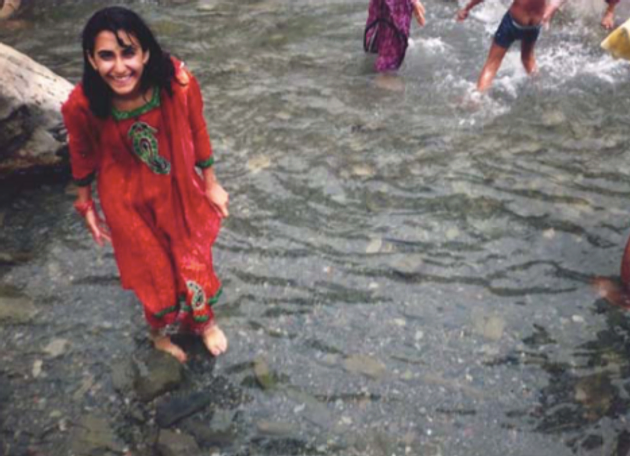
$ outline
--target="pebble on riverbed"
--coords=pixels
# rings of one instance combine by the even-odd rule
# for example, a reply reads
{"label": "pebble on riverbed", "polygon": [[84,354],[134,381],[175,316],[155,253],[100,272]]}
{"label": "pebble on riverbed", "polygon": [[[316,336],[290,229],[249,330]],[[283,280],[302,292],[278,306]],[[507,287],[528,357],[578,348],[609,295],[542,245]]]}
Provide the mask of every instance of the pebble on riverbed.
{"label": "pebble on riverbed", "polygon": [[495,341],[500,340],[503,336],[506,324],[504,319],[496,315],[486,316],[479,313],[473,313],[472,320],[475,332],[490,340]]}
{"label": "pebble on riverbed", "polygon": [[188,455],[192,456],[200,454],[200,450],[195,439],[191,436],[174,432],[169,430],[164,430],[160,432],[156,448],[158,456],[175,456]]}
{"label": "pebble on riverbed", "polygon": [[276,385],[276,379],[268,365],[267,360],[260,356],[254,360],[254,372],[257,382],[264,390],[268,390],[273,389]]}
{"label": "pebble on riverbed", "polygon": [[37,309],[31,300],[25,297],[12,297],[0,296],[0,324],[27,324],[31,322],[33,318],[37,313]]}
{"label": "pebble on riverbed", "polygon": [[91,456],[95,454],[102,454],[107,450],[121,453],[122,447],[115,434],[106,420],[94,415],[88,415],[79,419],[71,437],[71,449],[75,456]]}
{"label": "pebble on riverbed", "polygon": [[171,398],[161,403],[157,408],[156,421],[159,426],[163,428],[167,428],[181,420],[202,410],[208,406],[212,400],[212,393],[200,391],[202,392],[195,392],[191,394],[183,396]]}
{"label": "pebble on riverbed", "polygon": [[296,433],[299,429],[296,424],[285,422],[278,422],[266,420],[262,420],[257,423],[257,429],[260,434],[269,436],[280,437],[284,437],[292,435]]}
{"label": "pebble on riverbed", "polygon": [[55,338],[48,343],[43,349],[43,352],[53,358],[59,357],[65,353],[67,348],[69,345],[69,340],[60,338]]}
{"label": "pebble on riverbed", "polygon": [[386,366],[381,361],[366,355],[352,355],[344,360],[344,367],[347,371],[364,375],[372,379],[377,380],[382,379],[386,372]]}

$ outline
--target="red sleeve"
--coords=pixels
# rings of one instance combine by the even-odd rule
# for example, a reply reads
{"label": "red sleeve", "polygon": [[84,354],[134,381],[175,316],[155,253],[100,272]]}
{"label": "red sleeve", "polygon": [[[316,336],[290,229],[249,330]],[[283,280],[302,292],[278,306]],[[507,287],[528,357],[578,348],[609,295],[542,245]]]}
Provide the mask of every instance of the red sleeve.
{"label": "red sleeve", "polygon": [[80,86],[77,86],[70,95],[68,99],[63,105],[61,109],[65,125],[68,132],[68,140],[70,161],[73,179],[77,185],[82,186],[90,185],[96,173],[97,167],[97,152],[94,148],[94,144],[91,140],[95,132],[92,131],[93,127],[90,121],[92,115],[84,95]]}
{"label": "red sleeve", "polygon": [[189,73],[188,103],[189,111],[189,116],[195,149],[195,160],[198,167],[205,168],[211,166],[214,162],[212,149],[203,112],[203,102],[201,90],[197,80],[193,75]]}

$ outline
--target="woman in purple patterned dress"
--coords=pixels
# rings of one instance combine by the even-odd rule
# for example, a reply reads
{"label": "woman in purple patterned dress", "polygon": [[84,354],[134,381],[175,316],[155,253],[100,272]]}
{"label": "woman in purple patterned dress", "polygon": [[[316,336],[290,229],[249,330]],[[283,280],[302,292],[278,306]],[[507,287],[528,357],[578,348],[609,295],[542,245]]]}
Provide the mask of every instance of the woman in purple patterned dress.
{"label": "woman in purple patterned dress", "polygon": [[377,53],[378,57],[375,64],[376,71],[383,72],[398,69],[403,62],[408,43],[412,14],[420,26],[425,25],[425,10],[420,0],[371,0],[370,2],[367,22],[364,37],[364,48],[366,52]]}

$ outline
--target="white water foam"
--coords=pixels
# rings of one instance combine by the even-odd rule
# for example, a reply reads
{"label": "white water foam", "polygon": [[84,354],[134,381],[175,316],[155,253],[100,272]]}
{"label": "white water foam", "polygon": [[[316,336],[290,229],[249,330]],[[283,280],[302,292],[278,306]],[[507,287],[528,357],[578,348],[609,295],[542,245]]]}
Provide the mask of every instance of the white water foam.
{"label": "white water foam", "polygon": [[592,48],[596,43],[569,42],[565,41],[543,50],[537,57],[539,68],[544,75],[545,85],[553,87],[561,87],[578,77],[586,75],[597,78],[604,82],[611,84],[621,77],[627,78],[628,62],[621,60],[615,60],[603,51],[594,53]]}
{"label": "white water foam", "polygon": [[606,3],[602,0],[569,0],[563,8],[565,8],[575,15],[579,17],[584,18],[592,17],[601,15],[606,7]]}
{"label": "white water foam", "polygon": [[446,51],[450,51],[453,48],[445,42],[442,38],[436,37],[431,37],[424,39],[418,39],[416,46],[421,47],[423,52],[427,52],[433,54],[438,54],[445,53]]}

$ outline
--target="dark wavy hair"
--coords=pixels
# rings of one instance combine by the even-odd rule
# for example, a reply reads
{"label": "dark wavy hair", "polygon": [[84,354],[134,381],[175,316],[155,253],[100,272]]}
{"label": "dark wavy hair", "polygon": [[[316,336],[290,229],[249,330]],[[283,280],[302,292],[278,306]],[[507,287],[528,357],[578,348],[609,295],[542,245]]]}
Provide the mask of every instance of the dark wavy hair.
{"label": "dark wavy hair", "polygon": [[115,34],[119,45],[124,46],[118,32],[124,32],[135,37],[139,42],[143,50],[151,53],[141,77],[140,88],[143,93],[151,87],[157,86],[172,96],[171,84],[175,74],[175,69],[169,54],[162,49],[150,29],[138,14],[124,7],[115,6],[102,9],[96,12],[88,21],[82,33],[82,44],[84,63],[82,82],[84,92],[89,101],[90,109],[97,117],[106,118],[111,112],[113,94],[111,89],[89,62],[88,55],[94,56],[95,41],[98,34],[104,31],[109,31]]}

